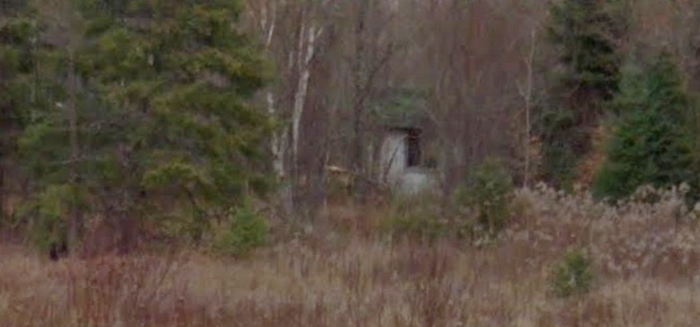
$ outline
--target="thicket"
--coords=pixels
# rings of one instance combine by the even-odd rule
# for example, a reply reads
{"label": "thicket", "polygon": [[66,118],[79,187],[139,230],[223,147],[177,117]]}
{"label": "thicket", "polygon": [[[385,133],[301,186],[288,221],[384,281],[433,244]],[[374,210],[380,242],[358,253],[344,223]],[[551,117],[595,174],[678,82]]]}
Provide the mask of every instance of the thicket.
{"label": "thicket", "polygon": [[506,228],[507,224],[513,213],[513,205],[514,187],[511,174],[501,159],[489,158],[476,167],[461,184],[460,188],[455,196],[447,201],[430,192],[401,197],[393,200],[392,205],[387,215],[383,228],[395,236],[407,236],[422,240],[432,241],[445,237],[466,240],[472,243],[479,244],[492,241]]}
{"label": "thicket", "polygon": [[[384,8],[358,1],[356,22],[340,20],[331,12],[354,9],[331,2],[301,4],[270,1],[250,2],[248,9],[236,0],[156,1],[59,0],[43,1],[0,0],[0,205],[11,204],[12,208],[1,208],[0,227],[28,230],[39,247],[48,248],[66,243],[77,248],[94,221],[108,221],[124,250],[143,225],[161,234],[212,247],[240,249],[227,252],[246,252],[249,244],[261,244],[267,229],[243,209],[246,199],[266,194],[272,175],[291,185],[282,202],[292,212],[301,197],[317,197],[319,208],[328,200],[327,165],[358,165],[352,175],[372,181],[383,128],[363,111],[389,89],[435,85],[425,106],[425,141],[435,137],[436,149],[428,149],[443,174],[443,198],[393,204],[395,230],[429,239],[451,233],[497,235],[513,212],[508,210],[512,189],[521,179],[530,184],[530,168],[541,163],[541,179],[559,188],[570,189],[579,180],[581,159],[602,154],[591,188],[598,198],[623,199],[645,183],[659,188],[685,183],[697,190],[698,141],[697,114],[685,70],[695,58],[677,58],[677,53],[655,57],[657,45],[641,44],[634,31],[662,24],[638,20],[628,9],[644,4],[620,0],[561,0],[545,6],[535,0],[527,14],[546,24],[531,24],[532,40],[506,24],[492,34],[472,23],[495,17],[524,21],[488,1],[475,1],[452,8],[440,2],[432,12],[401,8],[396,10],[439,22],[429,33],[437,42],[415,47],[398,29],[383,28],[377,39],[363,45],[364,36],[374,34],[384,16],[366,14]],[[269,56],[287,59],[276,85],[266,90],[267,111],[252,105],[254,96],[272,78],[262,52],[242,31],[244,9],[260,20]],[[607,127],[601,153],[592,147],[591,134],[601,126]],[[508,168],[525,151],[526,168],[512,179]],[[338,44],[354,30],[357,43],[351,53]],[[334,134],[348,121],[354,121],[350,137]],[[537,138],[531,132],[530,109],[539,116],[536,125]],[[500,132],[506,120],[524,131]],[[547,73],[520,66],[535,66],[541,56]],[[332,71],[338,64],[335,56],[347,59],[345,70]],[[364,71],[346,81],[346,71],[364,67]],[[507,161],[503,163],[482,160],[495,153]],[[531,76],[512,85],[502,81],[522,79],[525,72]],[[269,114],[288,121],[272,124]],[[23,198],[7,200],[19,188]],[[515,45],[506,51],[498,47],[502,42]],[[521,115],[520,98],[525,98],[525,115]],[[638,58],[623,67],[624,58]],[[299,138],[315,141],[300,145]],[[634,57],[629,49],[641,49]]]}
{"label": "thicket", "polygon": [[[590,189],[598,199],[618,200],[629,196],[638,188],[647,184],[657,188],[665,188],[685,183],[690,186],[689,199],[697,199],[697,114],[692,92],[685,81],[687,77],[679,71],[677,56],[661,50],[632,37],[634,29],[642,28],[644,24],[631,14],[633,7],[642,5],[624,1],[610,0],[594,0],[586,1],[565,0],[551,4],[546,39],[552,51],[550,60],[556,65],[546,75],[545,98],[541,105],[538,126],[542,143],[542,178],[558,188],[570,189],[578,182],[588,183],[589,178],[581,174],[592,174]],[[583,160],[592,160],[592,173],[584,171]],[[594,133],[602,139],[599,148],[594,147],[592,140]]]}

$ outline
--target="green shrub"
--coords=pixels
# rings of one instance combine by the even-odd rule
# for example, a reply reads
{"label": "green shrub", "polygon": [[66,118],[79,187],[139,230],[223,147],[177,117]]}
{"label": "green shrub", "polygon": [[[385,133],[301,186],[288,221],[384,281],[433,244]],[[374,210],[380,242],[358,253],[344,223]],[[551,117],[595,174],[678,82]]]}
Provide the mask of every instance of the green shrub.
{"label": "green shrub", "polygon": [[414,196],[394,199],[387,219],[382,222],[382,229],[394,236],[415,238],[426,241],[433,241],[437,239],[448,235],[449,227],[446,219],[442,218],[443,213],[438,205],[439,200],[430,195],[425,194],[420,196]]}
{"label": "green shrub", "polygon": [[568,297],[574,295],[586,294],[591,288],[594,277],[591,265],[591,261],[583,251],[579,250],[570,250],[565,254],[561,263],[556,268],[552,280],[552,289],[555,294],[560,297]]}
{"label": "green shrub", "polygon": [[576,176],[576,168],[582,153],[581,149],[588,149],[590,141],[586,126],[579,126],[576,116],[576,112],[572,109],[565,107],[556,107],[549,109],[543,110],[540,114],[537,124],[537,128],[542,140],[542,164],[539,173],[546,182],[558,188],[565,189],[571,189],[574,183]]}
{"label": "green shrub", "polygon": [[[476,220],[472,222],[468,220],[464,223],[470,231],[485,231],[488,235],[493,236],[502,230],[506,224],[507,220],[510,216],[510,209],[509,202],[512,197],[513,187],[512,179],[510,174],[500,160],[494,159],[487,159],[472,172],[468,178],[467,182],[458,193],[458,204],[463,210],[468,210],[474,213]],[[472,215],[465,215],[468,217]]]}
{"label": "green shrub", "polygon": [[69,185],[53,185],[48,187],[41,192],[36,194],[33,198],[22,205],[18,214],[26,223],[30,240],[37,247],[42,250],[48,250],[54,246],[66,245],[67,239],[67,219],[71,213],[71,210],[81,205],[82,197],[78,189]]}
{"label": "green shrub", "polygon": [[247,206],[244,206],[235,213],[228,222],[223,225],[221,230],[217,233],[215,241],[215,247],[218,252],[239,257],[248,255],[254,249],[265,244],[267,240],[269,231],[268,225],[264,218],[260,217],[254,210]]}
{"label": "green shrub", "polygon": [[447,234],[448,226],[438,218],[430,215],[426,215],[418,212],[409,213],[392,217],[386,222],[385,229],[390,231],[393,235],[400,236],[408,236],[417,238],[422,240],[433,241]]}

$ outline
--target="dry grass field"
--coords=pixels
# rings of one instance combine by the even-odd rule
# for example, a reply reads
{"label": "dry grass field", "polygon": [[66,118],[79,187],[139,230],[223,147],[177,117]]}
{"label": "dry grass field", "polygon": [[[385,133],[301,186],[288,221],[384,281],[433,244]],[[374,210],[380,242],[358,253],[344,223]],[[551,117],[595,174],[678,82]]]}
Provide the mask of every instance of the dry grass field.
{"label": "dry grass field", "polygon": [[[71,258],[54,263],[23,247],[0,245],[0,326],[395,326],[697,326],[700,321],[700,255],[694,211],[685,209],[677,193],[666,191],[656,205],[634,200],[615,207],[595,203],[586,195],[565,195],[545,188],[517,191],[514,217],[496,242],[476,247],[454,239],[426,243],[407,240],[391,240],[374,229],[381,209],[336,208],[330,211],[328,219],[299,234],[259,250],[246,259],[235,260],[179,250],[173,255],[141,253],[122,257],[108,256],[88,260]],[[552,274],[567,249],[582,249],[592,260],[593,284],[588,293],[562,298],[552,292]]]}

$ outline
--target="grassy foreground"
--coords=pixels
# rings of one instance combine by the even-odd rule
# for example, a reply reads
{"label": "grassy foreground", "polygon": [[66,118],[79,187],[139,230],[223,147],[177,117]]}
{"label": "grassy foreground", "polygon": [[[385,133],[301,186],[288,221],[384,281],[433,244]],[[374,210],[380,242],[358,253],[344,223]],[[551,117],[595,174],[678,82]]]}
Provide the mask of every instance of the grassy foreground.
{"label": "grassy foreground", "polygon": [[[342,208],[331,210],[328,219],[297,237],[260,250],[245,260],[223,259],[185,251],[172,255],[135,254],[124,257],[108,256],[87,260],[72,258],[53,263],[22,247],[0,244],[0,326],[695,326],[700,319],[700,257],[695,212],[684,209],[677,193],[662,193],[660,202],[648,205],[641,201],[625,203],[615,208],[593,202],[585,195],[565,195],[544,189],[518,191],[516,215],[495,244],[477,247],[455,240],[438,241],[430,245],[414,241],[391,241],[372,230],[379,211]],[[552,292],[552,274],[567,249],[581,249],[590,256],[595,278],[590,292],[561,299]]]}

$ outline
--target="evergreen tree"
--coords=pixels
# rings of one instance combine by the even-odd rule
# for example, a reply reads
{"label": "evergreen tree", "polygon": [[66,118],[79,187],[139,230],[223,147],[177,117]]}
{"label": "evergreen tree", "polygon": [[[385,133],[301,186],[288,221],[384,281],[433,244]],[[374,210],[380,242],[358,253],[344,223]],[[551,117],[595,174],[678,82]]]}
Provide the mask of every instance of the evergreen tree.
{"label": "evergreen tree", "polygon": [[0,7],[0,226],[5,212],[4,206],[6,191],[6,171],[16,161],[16,140],[25,122],[27,109],[35,98],[32,93],[34,64],[33,46],[36,40],[36,25],[24,1],[8,0],[0,0]]}
{"label": "evergreen tree", "polygon": [[559,64],[554,85],[549,91],[549,108],[542,112],[541,133],[544,144],[544,174],[549,181],[562,186],[569,184],[574,176],[574,170],[578,159],[590,150],[590,135],[592,129],[596,124],[605,102],[611,99],[617,88],[621,60],[615,44],[624,33],[626,28],[626,23],[623,15],[615,12],[624,6],[619,0],[564,0],[553,5],[551,9],[551,19],[547,29],[549,42],[554,46]]}
{"label": "evergreen tree", "polygon": [[24,208],[25,216],[31,219],[32,235],[41,247],[65,248],[67,244],[73,247],[77,246],[83,218],[81,193],[86,191],[81,182],[86,180],[82,165],[85,160],[81,152],[80,141],[88,126],[78,126],[81,119],[80,100],[85,98],[77,68],[78,54],[85,46],[84,20],[78,13],[75,0],[45,0],[32,3],[37,23],[37,40],[34,50],[36,65],[34,73],[36,97],[43,101],[34,103],[27,111],[29,117],[19,143],[25,170],[32,179],[31,199]]}
{"label": "evergreen tree", "polygon": [[682,79],[675,64],[671,61],[668,55],[660,55],[646,68],[642,70],[631,68],[625,71],[620,92],[612,102],[612,107],[620,116],[606,150],[606,161],[597,174],[594,183],[594,194],[599,198],[619,199],[629,195],[640,186],[649,184],[658,187],[668,187],[686,182],[696,187],[696,173],[692,152],[693,146],[693,135],[689,122],[695,115],[694,108],[684,90]]}
{"label": "evergreen tree", "polygon": [[[23,137],[23,148],[35,174],[42,177],[44,190],[69,185],[89,212],[106,217],[119,226],[121,243],[127,246],[139,218],[151,218],[199,240],[207,230],[211,219],[225,219],[250,191],[264,191],[265,183],[262,146],[268,131],[268,117],[249,104],[248,99],[264,84],[266,67],[261,55],[236,28],[241,10],[239,2],[234,0],[158,1],[133,0],[129,1],[79,0],[78,5],[85,20],[82,46],[77,48],[72,58],[61,58],[68,70],[74,62],[78,78],[78,93],[72,101],[77,110],[77,137],[80,141],[79,157],[73,156],[66,117],[49,112],[38,116]],[[61,96],[70,104],[70,92],[64,91]],[[76,182],[71,172],[77,169],[81,175]],[[55,165],[67,161],[77,165]]]}
{"label": "evergreen tree", "polygon": [[620,59],[615,43],[624,32],[626,24],[622,15],[615,15],[614,9],[619,9],[622,4],[615,0],[565,0],[551,8],[551,21],[548,27],[548,35],[550,40],[560,52],[558,61],[563,65],[565,70],[561,77],[562,84],[569,89],[577,89],[582,95],[593,96],[599,99],[609,99],[616,90],[619,77]]}

